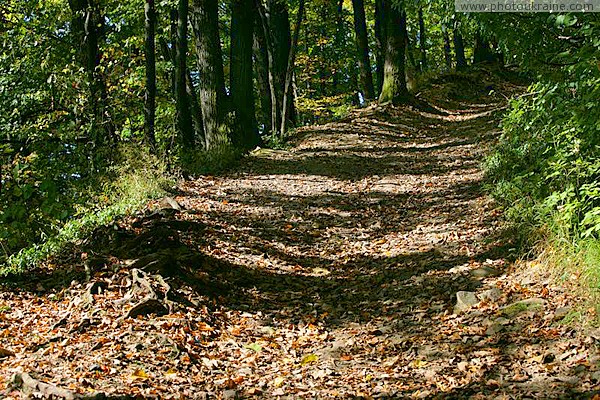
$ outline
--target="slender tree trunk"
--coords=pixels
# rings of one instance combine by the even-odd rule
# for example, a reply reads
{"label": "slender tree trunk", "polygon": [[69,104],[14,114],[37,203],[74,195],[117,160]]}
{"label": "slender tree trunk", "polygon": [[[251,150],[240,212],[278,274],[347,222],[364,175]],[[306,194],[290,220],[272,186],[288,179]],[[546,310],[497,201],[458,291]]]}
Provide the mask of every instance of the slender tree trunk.
{"label": "slender tree trunk", "polygon": [[446,67],[448,71],[452,69],[452,59],[451,48],[450,37],[446,26],[443,26],[442,29],[443,40],[444,46],[444,56]]}
{"label": "slender tree trunk", "polygon": [[497,60],[491,49],[489,41],[483,37],[480,30],[477,30],[475,34],[475,46],[473,52],[473,64],[484,62],[493,62]]}
{"label": "slender tree trunk", "polygon": [[177,122],[179,138],[183,150],[191,151],[194,148],[195,142],[192,117],[190,110],[190,102],[186,87],[187,73],[187,29],[189,6],[188,0],[179,0],[177,26],[177,40],[175,60],[175,89],[177,116]]}
{"label": "slender tree trunk", "polygon": [[262,36],[259,35],[258,38],[264,38],[264,49],[266,54],[267,64],[267,79],[270,97],[270,102],[269,100],[271,114],[270,123],[270,132],[272,135],[276,135],[278,116],[278,106],[276,85],[274,72],[275,70],[275,64],[273,42],[266,12],[261,0],[255,0],[255,1],[261,22],[262,28]]}
{"label": "slender tree trunk", "polygon": [[254,64],[254,71],[257,84],[260,103],[259,121],[259,125],[262,125],[264,129],[263,132],[271,132],[271,93],[269,84],[268,59],[261,19],[259,17],[255,27],[253,48],[255,61]]}
{"label": "slender tree trunk", "polygon": [[387,0],[384,9],[386,25],[386,42],[385,53],[384,80],[379,102],[384,103],[391,102],[395,104],[404,101],[408,95],[405,77],[405,60],[406,44],[404,31],[406,26],[406,17],[405,12],[390,4]]}
{"label": "slender tree trunk", "polygon": [[109,118],[106,118],[107,97],[106,84],[104,78],[97,69],[101,59],[99,45],[104,29],[104,19],[100,11],[99,5],[93,0],[69,0],[69,6],[73,15],[72,22],[72,30],[79,47],[79,55],[80,63],[85,70],[89,91],[89,106],[91,118],[91,126],[90,131],[95,147],[110,139],[111,131]]}
{"label": "slender tree trunk", "polygon": [[192,0],[192,26],[194,31],[199,73],[201,77],[199,87],[199,96],[202,113],[204,130],[207,150],[212,148],[219,142],[219,130],[223,124],[226,113],[226,95],[224,81],[223,60],[219,34],[218,17],[218,0]]}
{"label": "slender tree trunk", "polygon": [[292,96],[288,96],[287,102],[282,104],[285,87],[288,62],[291,49],[291,43],[292,41],[288,9],[285,2],[278,0],[268,0],[269,24],[269,28],[272,33],[273,74],[278,103],[277,116],[278,123],[275,126],[277,131],[281,126],[281,111],[283,108],[283,104],[285,104],[287,109],[286,114],[287,118],[286,125],[295,125],[295,113],[294,100]]}
{"label": "slender tree trunk", "polygon": [[296,23],[290,48],[283,91],[282,112],[280,135],[282,137],[284,136],[286,129],[286,124],[288,116],[287,111],[288,113],[288,97],[293,99],[293,96],[290,92],[292,88],[292,81],[297,45],[305,7],[305,0],[300,0]]}
{"label": "slender tree trunk", "polygon": [[410,37],[406,28],[406,23],[403,29],[405,41],[405,47],[406,57],[408,60],[410,68],[411,67],[416,70],[419,68],[415,59],[414,54],[415,45],[412,44],[417,41],[415,36],[415,40],[411,40],[411,37]]}
{"label": "slender tree trunk", "polygon": [[[188,68],[186,78],[186,92],[189,98],[190,107],[194,130],[196,136],[199,140],[199,144],[203,147],[205,142],[202,121],[202,116],[196,91],[192,80],[190,72]],[[175,23],[174,35],[172,38],[173,47],[170,49],[164,37],[159,40],[162,52],[166,60],[170,62],[175,66],[176,31],[176,25]],[[175,72],[170,77],[172,81],[172,93],[175,94]],[[177,19],[177,13],[175,9],[175,22]]]}
{"label": "slender tree trunk", "polygon": [[[405,39],[405,58],[404,56],[405,64],[404,70],[405,72],[405,80],[407,88],[408,93],[412,93],[416,92],[417,88],[417,73],[420,69],[421,65],[416,65],[412,49],[411,42],[407,28],[407,17],[405,11],[402,16],[404,22],[401,26],[402,32]],[[406,63],[408,58],[408,64]],[[415,40],[416,43],[416,37]]]}
{"label": "slender tree trunk", "polygon": [[456,61],[456,69],[459,70],[465,68],[467,65],[465,54],[464,43],[462,35],[458,27],[454,28],[453,38],[454,46]]}
{"label": "slender tree trunk", "polygon": [[[336,11],[336,27],[335,44],[335,48],[340,52],[343,44],[344,32],[344,13],[343,6],[344,0],[338,0]],[[332,85],[334,93],[337,94],[339,93],[339,87],[342,75],[340,66],[338,61],[343,57],[339,57],[341,53],[336,54],[336,59],[337,63],[332,78]]]}
{"label": "slender tree trunk", "polygon": [[170,59],[174,67],[172,76],[171,78],[172,90],[174,98],[176,99],[176,87],[177,67],[176,69],[177,61],[176,62],[177,54],[176,50],[178,45],[177,35],[178,23],[179,18],[177,8],[172,8],[170,12],[170,42],[171,46],[170,51]]}
{"label": "slender tree trunk", "polygon": [[197,93],[195,88],[193,82],[190,71],[188,69],[186,79],[186,92],[189,99],[190,107],[195,135],[196,141],[200,144],[202,148],[205,148],[205,143],[206,143],[201,109]]}
{"label": "slender tree trunk", "polygon": [[419,33],[419,43],[421,59],[420,64],[420,71],[423,72],[427,69],[426,43],[426,33],[422,7],[420,7],[418,11]]}
{"label": "slender tree trunk", "polygon": [[253,36],[256,11],[253,0],[232,0],[231,35],[230,81],[232,106],[236,114],[236,128],[233,137],[234,144],[244,149],[252,149],[260,143],[260,137],[258,133],[255,110],[255,105],[253,85]]}
{"label": "slender tree trunk", "polygon": [[145,41],[146,75],[146,84],[144,100],[144,111],[145,121],[144,125],[145,137],[153,150],[156,146],[155,131],[156,95],[156,65],[155,32],[156,18],[154,0],[146,0],[145,7]]}
{"label": "slender tree trunk", "polygon": [[384,0],[375,0],[375,19],[374,28],[376,48],[375,52],[376,62],[376,71],[377,93],[380,93],[383,85],[384,70],[385,56],[385,21],[383,13],[384,13]]}
{"label": "slender tree trunk", "polygon": [[357,55],[359,67],[361,88],[366,99],[371,99],[375,98],[369,53],[369,49],[364,4],[364,0],[352,0],[353,7],[354,27],[356,39],[357,51]]}

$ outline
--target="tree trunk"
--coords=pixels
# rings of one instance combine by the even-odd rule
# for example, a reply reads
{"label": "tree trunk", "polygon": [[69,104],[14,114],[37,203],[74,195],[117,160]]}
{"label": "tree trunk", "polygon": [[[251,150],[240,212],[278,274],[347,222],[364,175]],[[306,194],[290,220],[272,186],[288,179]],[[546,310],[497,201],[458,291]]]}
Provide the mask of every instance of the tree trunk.
{"label": "tree trunk", "polygon": [[420,64],[420,71],[423,72],[427,69],[426,43],[426,33],[422,7],[418,11],[419,33],[419,43],[421,59]]}
{"label": "tree trunk", "polygon": [[452,68],[452,60],[451,47],[449,34],[446,26],[443,26],[442,29],[443,40],[444,46],[444,56],[446,67],[446,68],[449,72]]}
{"label": "tree trunk", "polygon": [[376,67],[376,71],[377,93],[381,93],[381,91],[383,84],[384,71],[385,55],[385,22],[383,12],[384,14],[384,0],[375,0],[375,16],[374,27],[376,50],[375,48]]}
{"label": "tree trunk", "polygon": [[[186,92],[188,96],[195,135],[195,137],[199,139],[199,142],[195,140],[196,143],[204,146],[205,141],[204,136],[201,112],[196,91],[188,68],[186,76]],[[176,22],[175,23],[175,27],[172,31],[172,49],[163,37],[159,41],[163,53],[166,60],[172,63],[175,68],[175,50],[177,43],[176,39],[177,35],[177,31]],[[172,93],[175,94],[175,79],[176,75],[174,72],[171,77],[172,83]],[[171,13],[175,21],[177,21],[177,10]]]}
{"label": "tree trunk", "polygon": [[196,52],[198,60],[198,68],[200,76],[199,91],[200,107],[202,111],[206,148],[211,149],[223,138],[219,138],[219,132],[226,114],[226,94],[225,90],[222,52],[220,42],[218,20],[218,0],[192,0],[192,25],[195,37]]}
{"label": "tree trunk", "polygon": [[260,143],[260,138],[257,128],[253,83],[253,35],[256,9],[255,11],[253,0],[232,0],[231,37],[230,80],[232,107],[236,114],[236,128],[233,137],[233,143],[243,149],[252,149]]}
{"label": "tree trunk", "polygon": [[154,0],[146,0],[145,7],[145,42],[146,76],[146,84],[144,100],[144,117],[145,115],[144,127],[145,137],[153,150],[156,146],[155,131],[156,97],[156,67],[155,32],[156,18]]}
{"label": "tree trunk", "polygon": [[286,129],[286,124],[288,116],[287,111],[288,113],[288,97],[293,99],[293,94],[291,93],[293,72],[294,69],[295,57],[299,35],[305,7],[305,0],[300,0],[294,32],[290,48],[283,91],[282,112],[281,122],[280,137],[284,136]]}
{"label": "tree trunk", "polygon": [[455,27],[453,37],[454,46],[456,61],[456,69],[459,70],[465,68],[467,65],[465,54],[463,38],[461,33],[458,27]]}
{"label": "tree trunk", "polygon": [[263,132],[271,132],[271,94],[269,82],[269,69],[268,58],[261,18],[259,17],[256,22],[253,48],[255,61],[254,66],[255,77],[257,82],[258,92],[260,102],[259,125],[263,125]]}
{"label": "tree trunk", "polygon": [[271,33],[269,21],[267,15],[261,0],[255,0],[255,2],[261,22],[262,30],[262,35],[258,34],[257,39],[263,39],[264,43],[259,43],[262,47],[266,56],[266,76],[268,84],[270,112],[270,126],[269,132],[275,136],[278,125],[278,105],[277,92],[274,72],[275,70],[275,61],[273,45],[273,39]]}
{"label": "tree trunk", "polygon": [[357,48],[357,54],[359,67],[361,88],[366,99],[372,99],[375,97],[373,83],[370,59],[365,12],[363,0],[352,0],[353,7],[354,25]]}
{"label": "tree trunk", "polygon": [[[268,0],[269,24],[270,31],[272,32],[273,74],[277,98],[279,105],[277,112],[277,122],[275,129],[279,129],[281,125],[281,114],[284,90],[285,90],[286,78],[289,57],[291,49],[291,33],[288,9],[285,2],[278,0]],[[295,125],[295,113],[294,100],[292,96],[288,96],[286,103],[286,115],[288,119],[286,125]]]}
{"label": "tree trunk", "polygon": [[183,151],[189,151],[194,148],[195,142],[192,117],[190,110],[190,102],[186,87],[187,73],[187,29],[189,5],[188,0],[179,0],[177,26],[177,43],[175,53],[175,89],[177,116],[177,123],[179,138]]}
{"label": "tree trunk", "polygon": [[198,97],[192,79],[190,71],[188,69],[186,79],[186,92],[188,96],[193,124],[195,136],[195,142],[200,144],[202,148],[205,148],[205,144],[206,142],[205,138],[204,129],[201,110]]}
{"label": "tree trunk", "polygon": [[389,1],[386,1],[384,10],[386,26],[386,37],[385,58],[383,87],[379,99],[379,103],[386,103],[391,102],[395,104],[404,101],[408,95],[405,77],[405,58],[406,44],[404,31],[406,26],[406,16],[404,11],[392,6]]}
{"label": "tree trunk", "polygon": [[496,57],[492,51],[490,45],[489,41],[484,38],[478,29],[475,34],[475,46],[473,52],[473,64],[484,62],[492,62],[496,61]]}
{"label": "tree trunk", "polygon": [[177,39],[178,35],[177,31],[178,27],[178,22],[179,18],[177,8],[172,8],[170,12],[170,45],[171,43],[170,51],[170,60],[173,65],[173,73],[171,78],[172,90],[174,98],[176,99],[176,81],[177,73],[176,64],[178,40]]}
{"label": "tree trunk", "polygon": [[107,96],[105,79],[97,70],[101,59],[99,43],[104,31],[104,19],[100,11],[99,5],[93,0],[69,0],[69,6],[73,15],[72,22],[72,31],[75,36],[75,41],[80,46],[79,53],[80,62],[86,74],[89,90],[89,106],[91,118],[91,125],[90,132],[94,145],[99,145],[111,137],[110,119],[106,117]]}
{"label": "tree trunk", "polygon": [[335,70],[332,75],[332,84],[333,92],[337,95],[340,91],[340,85],[342,74],[340,66],[338,61],[342,58],[340,55],[343,44],[344,36],[344,19],[343,0],[338,0],[336,11],[336,27],[335,44],[334,48],[339,50],[336,55],[336,59],[337,63],[335,67]]}
{"label": "tree trunk", "polygon": [[416,36],[414,41],[410,37],[406,28],[406,23],[403,29],[405,41],[405,49],[406,57],[408,60],[410,68],[411,67],[416,70],[419,68],[414,57],[414,47],[413,42],[417,42],[416,41]]}

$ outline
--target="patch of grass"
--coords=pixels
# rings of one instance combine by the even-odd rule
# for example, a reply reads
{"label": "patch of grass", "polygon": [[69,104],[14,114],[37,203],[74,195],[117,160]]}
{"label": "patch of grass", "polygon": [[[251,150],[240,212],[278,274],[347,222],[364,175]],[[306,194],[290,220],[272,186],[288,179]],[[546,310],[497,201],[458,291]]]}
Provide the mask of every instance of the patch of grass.
{"label": "patch of grass", "polygon": [[529,309],[527,305],[521,303],[517,303],[512,305],[511,305],[501,310],[501,314],[510,318],[514,317],[519,314],[528,310]]}
{"label": "patch of grass", "polygon": [[543,251],[540,260],[550,272],[553,278],[569,288],[581,301],[561,322],[568,324],[588,324],[594,326],[600,326],[600,239],[591,239],[571,241],[563,237],[555,235],[538,245]]}
{"label": "patch of grass", "polygon": [[269,149],[282,150],[287,150],[293,146],[286,140],[294,135],[295,131],[293,130],[287,132],[286,136],[283,138],[277,135],[269,135],[264,138],[265,147]]}
{"label": "patch of grass", "polygon": [[0,268],[0,276],[19,275],[31,269],[51,256],[58,254],[66,248],[68,244],[76,242],[90,235],[97,227],[107,225],[124,216],[133,213],[141,208],[151,199],[163,196],[168,188],[174,185],[173,179],[168,178],[166,165],[162,162],[142,149],[138,149],[132,145],[122,145],[113,152],[114,161],[106,173],[94,180],[92,188],[81,194],[81,198],[87,198],[91,200],[77,206],[77,212],[71,218],[58,229],[56,234],[49,237],[43,242],[34,244],[9,257]]}
{"label": "patch of grass", "polygon": [[181,156],[181,164],[184,171],[192,175],[204,175],[220,173],[231,168],[237,164],[241,157],[242,152],[231,144],[226,131],[222,129],[209,150],[190,152],[183,152]]}

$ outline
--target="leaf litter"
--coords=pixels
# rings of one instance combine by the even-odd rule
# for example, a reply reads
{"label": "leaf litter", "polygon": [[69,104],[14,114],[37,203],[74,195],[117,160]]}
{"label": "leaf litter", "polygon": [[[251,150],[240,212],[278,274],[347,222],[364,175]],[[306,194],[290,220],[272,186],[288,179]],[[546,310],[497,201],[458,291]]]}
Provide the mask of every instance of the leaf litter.
{"label": "leaf litter", "polygon": [[[98,230],[91,239],[73,246],[71,255],[53,260],[16,284],[5,284],[0,295],[0,390],[6,398],[317,398],[598,398],[600,375],[597,334],[587,335],[562,322],[577,301],[567,288],[541,279],[528,279],[513,262],[510,239],[502,231],[501,211],[483,194],[480,161],[499,134],[498,121],[505,99],[496,94],[461,103],[439,100],[436,87],[424,95],[430,106],[370,107],[353,113],[343,121],[298,129],[294,147],[288,151],[255,150],[234,172],[183,182],[174,197],[150,204],[145,212]],[[470,300],[455,314],[457,293]],[[505,94],[522,89],[504,83]]]}

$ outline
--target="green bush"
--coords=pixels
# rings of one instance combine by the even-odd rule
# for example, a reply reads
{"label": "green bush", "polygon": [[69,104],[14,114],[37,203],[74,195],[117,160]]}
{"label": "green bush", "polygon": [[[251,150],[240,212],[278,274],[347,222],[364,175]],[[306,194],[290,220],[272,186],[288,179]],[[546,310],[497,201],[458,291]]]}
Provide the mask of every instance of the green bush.
{"label": "green bush", "polygon": [[[16,209],[20,208],[30,210],[22,216],[35,223],[26,225],[28,229],[19,230],[23,225],[14,223],[0,223],[1,233],[10,238],[17,237],[19,242],[7,242],[5,254],[0,260],[0,275],[24,272],[49,256],[59,252],[67,245],[90,234],[96,227],[109,224],[119,217],[136,211],[150,199],[162,196],[173,183],[168,177],[166,165],[142,147],[124,143],[111,150],[110,161],[104,170],[86,178],[60,182],[60,186],[45,185],[37,176],[48,176],[49,170],[42,170],[34,161],[39,157],[29,157],[32,162],[19,170],[33,188],[30,195],[26,196],[22,189],[18,191],[14,190],[4,192],[0,198],[5,203],[12,202],[11,206]],[[11,180],[11,187],[21,188],[26,187],[23,178]],[[5,211],[0,214],[5,221],[16,213]],[[46,193],[52,189],[59,193],[53,197]],[[43,205],[52,198],[51,208]],[[55,210],[59,215],[46,212],[47,209]]]}
{"label": "green bush", "polygon": [[[492,185],[492,193],[506,207],[509,220],[521,226],[549,227],[553,232],[567,235],[574,238],[597,238],[600,233],[600,164],[600,114],[597,107],[592,107],[590,100],[599,94],[600,79],[585,82],[560,84],[537,84],[532,86],[529,93],[512,102],[510,111],[503,121],[503,133],[495,150],[488,158],[485,164],[488,180]],[[530,235],[531,229],[524,229],[523,234]]]}

